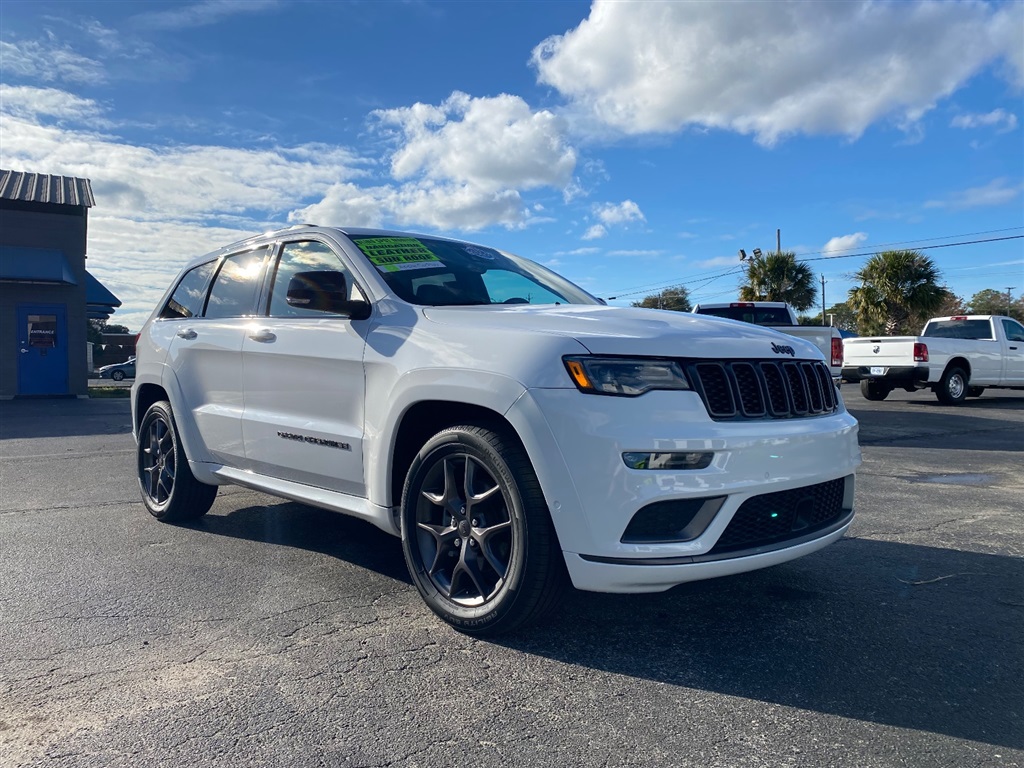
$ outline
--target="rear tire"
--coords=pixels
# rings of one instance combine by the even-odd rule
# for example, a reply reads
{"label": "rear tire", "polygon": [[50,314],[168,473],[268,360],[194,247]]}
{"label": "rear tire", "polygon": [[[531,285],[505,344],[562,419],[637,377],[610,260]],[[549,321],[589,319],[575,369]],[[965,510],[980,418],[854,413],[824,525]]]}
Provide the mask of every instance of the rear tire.
{"label": "rear tire", "polygon": [[414,459],[404,485],[401,514],[403,551],[411,577],[426,604],[435,614],[461,632],[479,636],[505,633],[542,618],[558,604],[568,582],[562,553],[540,486],[528,457],[515,438],[481,426],[462,425],[442,430],[429,440]]}
{"label": "rear tire", "polygon": [[111,378],[115,381],[121,382],[125,377],[125,373],[120,370],[114,370],[111,374]]}
{"label": "rear tire", "polygon": [[968,376],[960,367],[951,367],[946,369],[935,391],[936,396],[941,403],[948,405],[960,405],[967,396],[968,388]]}
{"label": "rear tire", "polygon": [[870,380],[861,380],[860,385],[860,390],[863,397],[870,401],[880,401],[885,400],[892,390],[891,386]]}
{"label": "rear tire", "polygon": [[137,471],[143,503],[152,515],[163,522],[183,522],[197,519],[208,512],[217,494],[217,487],[199,482],[192,473],[177,431],[170,404],[159,400],[148,409],[140,425],[137,452]]}

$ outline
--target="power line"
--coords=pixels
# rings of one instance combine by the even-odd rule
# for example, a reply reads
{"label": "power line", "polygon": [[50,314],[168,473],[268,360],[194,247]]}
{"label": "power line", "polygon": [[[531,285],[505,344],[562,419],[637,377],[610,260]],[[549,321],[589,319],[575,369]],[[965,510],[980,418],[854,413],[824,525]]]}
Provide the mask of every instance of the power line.
{"label": "power line", "polygon": [[[804,258],[800,261],[807,262],[873,256],[879,253],[878,249],[887,246],[947,239],[951,237],[964,237],[976,234],[986,234],[1017,230],[1022,227],[1012,227],[995,230],[952,236],[940,237],[875,245],[872,250],[846,254],[838,254],[813,258]],[[741,273],[744,269],[738,266],[717,274],[703,278],[671,281],[653,284],[624,292],[607,298],[613,300],[646,292],[653,288],[662,288],[680,286],[687,286],[698,283],[708,283],[721,277]],[[912,250],[927,250],[1020,239],[1024,239],[1024,235],[1011,235],[1007,236],[929,245],[917,245]],[[825,253],[821,251],[809,253]]]}

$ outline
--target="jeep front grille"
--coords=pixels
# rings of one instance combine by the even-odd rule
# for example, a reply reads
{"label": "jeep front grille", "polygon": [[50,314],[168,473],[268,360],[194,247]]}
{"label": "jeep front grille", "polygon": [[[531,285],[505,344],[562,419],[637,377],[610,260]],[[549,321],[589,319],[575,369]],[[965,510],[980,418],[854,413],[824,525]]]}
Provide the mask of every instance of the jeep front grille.
{"label": "jeep front grille", "polygon": [[686,361],[682,363],[692,384],[701,397],[712,420],[767,419],[799,418],[835,413],[839,406],[839,399],[828,368],[820,361],[741,360],[737,361]]}

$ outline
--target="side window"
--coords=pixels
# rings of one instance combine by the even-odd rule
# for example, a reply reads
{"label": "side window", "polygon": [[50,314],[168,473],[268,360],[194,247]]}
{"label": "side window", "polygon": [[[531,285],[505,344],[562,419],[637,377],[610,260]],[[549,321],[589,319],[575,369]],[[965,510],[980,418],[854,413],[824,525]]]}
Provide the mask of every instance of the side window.
{"label": "side window", "polygon": [[1024,326],[1014,320],[1004,319],[1002,321],[1006,338],[1010,341],[1015,341],[1019,342],[1024,341]]}
{"label": "side window", "polygon": [[159,315],[161,318],[178,319],[188,318],[201,314],[208,286],[216,266],[216,261],[211,261],[193,268],[184,275]]}
{"label": "side window", "polygon": [[314,241],[288,242],[283,248],[275,270],[270,295],[268,314],[273,317],[321,317],[330,316],[327,312],[291,306],[286,301],[288,286],[291,279],[300,272],[321,271],[336,271],[345,275],[350,298],[361,298],[359,290],[354,284],[351,274],[331,248],[322,243]]}
{"label": "side window", "polygon": [[211,289],[204,314],[205,318],[221,318],[247,316],[253,313],[256,294],[262,274],[262,267],[269,248],[263,248],[257,250],[229,256],[224,259]]}

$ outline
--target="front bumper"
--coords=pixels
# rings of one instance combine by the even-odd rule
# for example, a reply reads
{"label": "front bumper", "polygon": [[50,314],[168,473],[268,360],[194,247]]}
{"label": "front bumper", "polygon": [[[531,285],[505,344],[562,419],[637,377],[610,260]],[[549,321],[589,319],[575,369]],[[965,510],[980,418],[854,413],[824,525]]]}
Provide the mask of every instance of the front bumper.
{"label": "front bumper", "polygon": [[[833,414],[809,418],[712,421],[698,395],[687,392],[650,392],[636,399],[586,395],[573,390],[529,390],[507,414],[526,443],[545,494],[574,586],[595,591],[659,591],[683,582],[750,570],[789,560],[819,549],[843,535],[853,516],[853,474],[860,461],[856,420],[843,408]],[[803,488],[846,478],[842,522],[813,533],[807,541],[796,538],[772,547],[735,551],[712,558],[711,551],[744,502],[766,494]],[[686,541],[623,542],[623,535],[636,512],[655,501],[724,498],[716,513],[696,538]],[[710,452],[715,456],[707,468],[690,470],[642,470],[627,468],[621,454],[641,451]]]}

